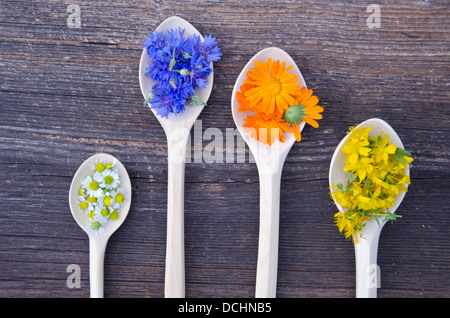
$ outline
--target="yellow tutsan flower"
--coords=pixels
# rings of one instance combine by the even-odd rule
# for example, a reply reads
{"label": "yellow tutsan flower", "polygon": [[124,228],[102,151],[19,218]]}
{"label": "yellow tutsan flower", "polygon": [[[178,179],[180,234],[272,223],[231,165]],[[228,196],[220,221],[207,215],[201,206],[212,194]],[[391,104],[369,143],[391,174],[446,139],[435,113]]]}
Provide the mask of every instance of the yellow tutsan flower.
{"label": "yellow tutsan flower", "polygon": [[344,232],[346,238],[352,237],[357,244],[357,233],[361,231],[369,220],[375,216],[384,216],[386,220],[394,220],[400,216],[390,213],[389,209],[394,205],[396,196],[403,191],[407,191],[406,185],[411,183],[410,177],[404,174],[408,164],[414,160],[407,151],[389,143],[389,136],[381,135],[376,138],[368,137],[372,127],[352,129],[342,149],[345,156],[345,164],[343,171],[351,173],[346,185],[341,184],[330,186],[330,194],[334,200],[342,206],[343,210],[334,215],[336,224],[340,232]]}

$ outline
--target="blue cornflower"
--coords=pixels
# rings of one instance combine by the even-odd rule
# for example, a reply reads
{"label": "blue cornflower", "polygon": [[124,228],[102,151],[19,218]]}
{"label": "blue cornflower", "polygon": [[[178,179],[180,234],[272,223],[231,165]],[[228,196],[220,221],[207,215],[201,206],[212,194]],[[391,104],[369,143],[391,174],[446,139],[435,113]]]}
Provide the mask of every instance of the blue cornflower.
{"label": "blue cornflower", "polygon": [[202,42],[200,36],[194,35],[192,37],[192,42],[193,50],[201,56],[203,56],[208,62],[212,61],[216,61],[220,59],[222,55],[219,47],[215,37],[204,35],[204,42]]}
{"label": "blue cornflower", "polygon": [[167,39],[171,46],[172,52],[171,60],[172,62],[171,69],[179,70],[185,68],[187,64],[189,64],[188,60],[190,55],[188,53],[192,47],[191,40],[190,38],[184,38],[185,29],[178,28],[177,30],[172,29],[167,32]]}
{"label": "blue cornflower", "polygon": [[157,81],[168,81],[172,78],[173,72],[172,73],[169,69],[170,58],[166,58],[162,60],[155,60],[146,68],[147,76],[151,78],[152,80]]}
{"label": "blue cornflower", "polygon": [[186,101],[190,96],[193,92],[192,85],[182,77],[178,76],[171,80],[169,83],[171,87],[170,93],[176,96],[178,102],[172,105],[171,109],[173,113],[177,113],[184,112],[185,108],[184,105]]}
{"label": "blue cornflower", "polygon": [[193,87],[197,86],[201,89],[205,88],[207,84],[207,78],[212,71],[212,69],[206,64],[204,59],[197,53],[193,53],[193,55],[191,59],[189,76]]}
{"label": "blue cornflower", "polygon": [[156,89],[154,91],[153,97],[150,101],[151,107],[157,109],[157,114],[163,117],[168,118],[168,113],[172,111],[175,104],[179,103],[179,94],[174,94],[171,86],[164,82],[165,85],[161,85]]}
{"label": "blue cornflower", "polygon": [[144,42],[143,44],[145,48],[146,48],[151,60],[160,60],[164,58],[164,56],[171,54],[170,48],[170,44],[166,41],[166,37],[160,32],[150,32],[150,34]]}
{"label": "blue cornflower", "polygon": [[193,105],[205,105],[198,98],[194,91],[197,87],[201,89],[206,88],[208,75],[213,71],[210,67],[210,62],[219,60],[222,54],[214,37],[210,36],[205,36],[205,42],[202,42],[199,36],[195,35],[188,37],[183,36],[186,30],[180,28],[169,30],[165,36],[160,32],[149,33],[150,35],[143,44],[149,54],[151,61],[150,65],[146,68],[146,76],[150,77],[155,83],[152,88],[152,93],[149,99],[152,108],[157,110],[158,115],[168,118],[169,111],[176,114],[184,112],[186,101],[188,101]]}
{"label": "blue cornflower", "polygon": [[152,99],[150,99],[151,107],[158,109],[157,114],[167,118],[169,111],[176,114],[184,112],[185,108],[184,106],[191,93],[192,89],[190,83],[183,81],[178,78],[174,78],[169,82],[164,82],[161,84],[156,83],[153,87],[154,94]]}
{"label": "blue cornflower", "polygon": [[191,47],[191,41],[189,38],[185,38],[184,35],[185,29],[178,28],[177,30],[172,29],[167,32],[167,40],[173,48],[174,47],[178,51],[180,51],[176,53],[188,52],[190,45]]}
{"label": "blue cornflower", "polygon": [[165,93],[159,90],[156,90],[154,94],[152,99],[150,100],[151,104],[151,108],[156,108],[157,110],[157,115],[168,118],[168,115],[172,101],[171,97],[164,94]]}

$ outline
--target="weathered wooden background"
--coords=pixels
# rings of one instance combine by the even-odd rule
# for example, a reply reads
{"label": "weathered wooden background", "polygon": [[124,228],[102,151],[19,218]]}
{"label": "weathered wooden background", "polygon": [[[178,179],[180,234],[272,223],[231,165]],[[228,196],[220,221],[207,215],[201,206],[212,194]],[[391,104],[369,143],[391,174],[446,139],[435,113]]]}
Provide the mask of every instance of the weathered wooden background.
{"label": "weathered wooden background", "polygon": [[[217,62],[212,97],[200,117],[203,131],[217,127],[224,136],[227,128],[235,128],[230,109],[231,91],[240,70],[254,54],[265,47],[277,46],[287,51],[298,64],[308,85],[320,99],[325,111],[318,130],[309,126],[304,129],[302,142],[294,145],[286,161],[282,178],[278,281],[277,296],[282,297],[353,297],[355,284],[353,245],[339,233],[333,222],[334,206],[328,194],[328,170],[332,153],[349,126],[373,117],[381,117],[394,127],[415,159],[411,168],[412,184],[398,212],[404,218],[384,228],[380,240],[378,261],[381,269],[381,286],[378,297],[450,297],[450,195],[450,109],[449,99],[450,57],[449,2],[444,0],[312,1],[261,0],[245,1],[146,1],[142,0],[92,1],[8,0],[0,3],[0,297],[89,297],[88,256],[88,238],[71,217],[68,202],[68,190],[75,171],[85,159],[97,152],[108,152],[123,162],[131,176],[133,191],[131,210],[125,223],[110,239],[105,258],[105,297],[163,297],[166,223],[167,150],[164,132],[149,109],[144,107],[138,81],[139,58],[145,36],[167,17],[177,15],[189,21],[202,33],[216,35],[223,52],[222,60]],[[256,271],[259,201],[258,175],[255,164],[249,162],[246,148],[246,163],[190,163],[186,165],[185,209],[186,297],[253,297]],[[381,28],[370,29],[366,22],[368,5],[375,2],[381,7]],[[66,284],[68,264],[78,264],[81,269],[81,288],[69,289]],[[80,6],[81,27],[69,28],[67,6],[72,3]],[[207,136],[201,146],[206,147],[211,141]]]}

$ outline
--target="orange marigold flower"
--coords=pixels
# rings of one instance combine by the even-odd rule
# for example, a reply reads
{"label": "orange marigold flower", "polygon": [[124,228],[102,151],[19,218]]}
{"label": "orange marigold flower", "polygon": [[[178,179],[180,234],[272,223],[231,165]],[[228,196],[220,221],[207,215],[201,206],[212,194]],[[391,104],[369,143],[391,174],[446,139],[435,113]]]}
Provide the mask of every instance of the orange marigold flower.
{"label": "orange marigold flower", "polygon": [[244,127],[248,127],[247,132],[250,132],[250,137],[266,144],[271,145],[277,139],[281,142],[285,142],[284,132],[293,133],[297,142],[301,141],[301,136],[299,124],[303,121],[316,128],[319,127],[317,120],[322,118],[321,112],[325,109],[318,105],[319,99],[313,95],[313,90],[307,90],[306,87],[299,88],[299,83],[295,74],[288,74],[293,66],[286,67],[286,62],[273,61],[269,58],[266,63],[255,61],[255,67],[250,69],[247,73],[247,78],[236,94],[236,97],[240,105],[238,111],[243,112],[247,111],[254,112],[254,115],[248,115],[245,119]]}
{"label": "orange marigold flower", "polygon": [[259,141],[265,144],[272,145],[277,138],[281,142],[285,142],[284,133],[285,131],[292,132],[289,126],[282,118],[282,114],[277,114],[267,115],[256,110],[255,115],[249,115],[244,119],[245,123],[244,122],[243,127],[249,127],[246,131],[250,133],[250,137]]}
{"label": "orange marigold flower", "polygon": [[307,90],[306,87],[302,87],[300,96],[296,96],[296,105],[288,107],[283,116],[283,118],[292,128],[295,137],[298,142],[301,141],[301,137],[300,130],[297,124],[303,121],[315,128],[320,127],[316,120],[321,119],[324,117],[320,114],[325,109],[317,104],[319,101],[317,97],[313,95],[313,90]]}
{"label": "orange marigold flower", "polygon": [[261,112],[267,114],[271,114],[277,109],[279,113],[283,113],[289,106],[295,104],[295,96],[300,95],[299,85],[297,76],[289,73],[293,66],[286,67],[286,63],[277,61],[274,62],[269,58],[266,63],[255,61],[255,68],[251,68],[247,73],[247,79],[244,83],[254,86],[243,93],[249,103],[249,108],[256,108]]}
{"label": "orange marigold flower", "polygon": [[250,103],[249,102],[245,96],[244,93],[255,86],[248,84],[243,84],[240,88],[240,92],[239,90],[236,94],[236,97],[238,101],[240,106],[238,109],[239,112],[243,112],[247,110],[254,112],[255,110],[255,108],[254,107],[250,107]]}

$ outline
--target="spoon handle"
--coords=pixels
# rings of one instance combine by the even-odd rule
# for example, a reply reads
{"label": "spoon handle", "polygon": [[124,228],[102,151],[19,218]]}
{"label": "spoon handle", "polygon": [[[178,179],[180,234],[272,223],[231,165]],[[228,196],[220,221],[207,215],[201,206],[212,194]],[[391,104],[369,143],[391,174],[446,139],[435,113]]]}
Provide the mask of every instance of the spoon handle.
{"label": "spoon handle", "polygon": [[256,285],[255,297],[259,298],[274,298],[276,294],[277,273],[278,253],[279,221],[280,189],[282,168],[273,173],[259,173],[260,193],[260,217],[259,240]]}
{"label": "spoon handle", "polygon": [[377,256],[379,237],[379,233],[367,239],[363,238],[359,239],[357,244],[354,244],[355,250],[356,272],[356,298],[377,298],[377,290],[380,286],[379,268],[377,264]]}
{"label": "spoon handle", "polygon": [[106,240],[99,238],[90,238],[89,243],[90,263],[89,267],[90,283],[90,298],[103,298],[104,294],[104,260],[106,247],[107,243],[107,238]]}
{"label": "spoon handle", "polygon": [[189,136],[189,131],[178,140],[168,138],[168,199],[167,222],[166,262],[165,267],[165,298],[185,298],[185,266],[184,243],[184,190],[185,168],[185,157],[187,144],[187,140]]}

